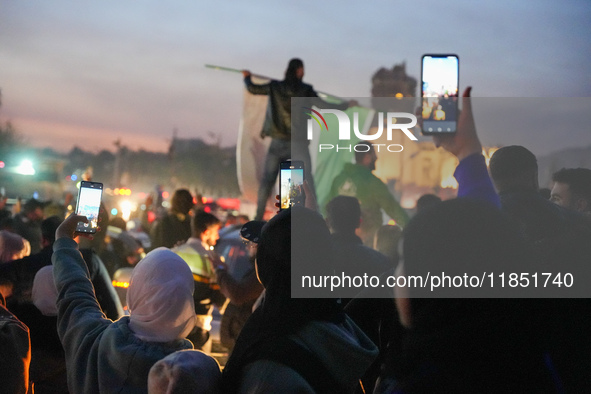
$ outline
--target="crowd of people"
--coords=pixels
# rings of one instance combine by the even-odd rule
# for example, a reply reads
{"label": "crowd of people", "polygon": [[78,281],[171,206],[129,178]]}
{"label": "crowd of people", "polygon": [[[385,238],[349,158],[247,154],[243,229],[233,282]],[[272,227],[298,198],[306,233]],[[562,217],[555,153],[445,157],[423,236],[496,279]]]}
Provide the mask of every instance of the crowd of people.
{"label": "crowd of people", "polygon": [[[171,209],[151,224],[149,249],[132,236],[121,218],[104,217],[100,225],[109,238],[76,234],[76,224],[88,219],[79,215],[44,217],[44,204],[31,198],[15,216],[0,206],[0,350],[1,392],[76,393],[371,393],[591,393],[591,301],[575,291],[576,298],[474,298],[451,292],[445,297],[430,297],[419,287],[361,289],[347,298],[292,298],[293,274],[312,264],[322,273],[412,276],[444,270],[470,271],[547,272],[570,269],[585,278],[591,257],[591,169],[563,169],[554,174],[549,200],[539,192],[536,157],[522,145],[499,148],[490,160],[490,176],[476,131],[467,88],[455,135],[435,136],[435,144],[457,156],[459,163],[454,175],[459,185],[457,198],[445,201],[432,194],[417,200],[417,212],[411,219],[372,173],[376,158],[371,149],[358,156],[335,180],[325,218],[320,214],[312,191],[304,204],[281,211],[266,222],[231,216],[225,226],[219,218],[197,205],[187,189],[178,189],[171,198]],[[239,228],[251,263],[243,275],[236,277],[214,248],[222,232]],[[214,304],[224,310],[221,339],[231,353],[223,369],[211,355],[211,323]],[[110,281],[119,268],[131,269],[126,298],[122,304]],[[397,219],[398,226],[381,225],[381,208]],[[268,195],[267,184],[259,195],[261,205]]]}

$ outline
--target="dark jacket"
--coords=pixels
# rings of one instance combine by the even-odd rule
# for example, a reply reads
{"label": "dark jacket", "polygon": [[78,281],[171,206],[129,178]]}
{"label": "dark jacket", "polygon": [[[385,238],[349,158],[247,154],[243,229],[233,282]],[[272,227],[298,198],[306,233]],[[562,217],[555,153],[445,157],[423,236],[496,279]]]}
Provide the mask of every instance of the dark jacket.
{"label": "dark jacket", "polygon": [[[352,277],[356,276],[365,277],[380,276],[386,271],[393,269],[388,258],[381,253],[367,246],[363,245],[361,238],[353,234],[335,233],[331,235],[335,256],[334,265],[335,275],[339,276],[344,275]],[[338,288],[336,296],[342,297],[342,305],[346,305],[352,298],[357,296],[360,290],[359,288],[351,287]]]}
{"label": "dark jacket", "polygon": [[64,393],[68,391],[67,384],[66,364],[64,351],[57,332],[57,316],[45,316],[32,304],[22,304],[19,308],[19,317],[23,323],[27,325],[30,330],[31,348],[30,381],[34,384],[35,393],[39,394],[50,393]]}
{"label": "dark jacket", "polygon": [[502,210],[512,218],[536,254],[538,265],[537,272],[571,273],[575,279],[571,288],[558,287],[550,285],[543,289],[546,299],[536,300],[537,307],[546,311],[546,317],[543,323],[546,347],[568,392],[590,392],[591,386],[586,378],[591,368],[591,301],[587,298],[551,298],[554,293],[572,291],[574,296],[588,297],[588,285],[591,274],[591,232],[587,218],[575,212],[561,207],[544,198],[534,191],[516,191],[500,193]]}
{"label": "dark jacket", "polygon": [[30,242],[31,250],[32,254],[38,253],[42,248],[42,238],[41,221],[32,221],[23,214],[22,213],[14,216],[13,227],[13,231],[21,236]]}
{"label": "dark jacket", "polygon": [[273,80],[268,83],[260,85],[252,83],[251,77],[246,77],[244,80],[247,90],[251,93],[257,95],[269,95],[269,101],[261,135],[263,137],[268,136],[275,138],[286,140],[290,140],[291,136],[291,97],[317,97],[316,93],[311,85],[303,83],[295,85],[289,84],[285,81],[279,81]]}
{"label": "dark jacket", "polygon": [[361,275],[366,274],[369,276],[379,276],[386,271],[393,268],[385,255],[373,249],[363,245],[361,238],[353,234],[333,233],[331,237],[334,247],[336,248],[335,253],[338,259],[335,263],[338,275],[342,269],[347,275]]}
{"label": "dark jacket", "polygon": [[171,248],[188,240],[191,235],[190,216],[181,214],[169,213],[168,214],[154,223],[150,235],[152,243],[151,248],[155,249],[162,246],[164,247]]}
{"label": "dark jacket", "polygon": [[[291,98],[310,98],[309,102],[304,106],[310,106],[314,105],[323,108],[330,108],[342,110],[348,108],[348,102],[338,103],[340,104],[329,103],[319,98],[318,95],[311,85],[301,82],[297,84],[291,84],[285,81],[279,81],[273,80],[268,83],[260,85],[254,84],[249,76],[244,79],[247,90],[251,93],[257,95],[268,95],[269,99],[265,119],[261,133],[261,137],[269,136],[275,139],[288,140],[296,140],[300,142],[307,142],[305,127],[305,113],[304,109],[299,113],[293,115],[303,115],[292,118],[291,104],[292,104]],[[292,137],[292,121],[299,132]]]}
{"label": "dark jacket", "polygon": [[31,358],[30,340],[28,327],[24,324],[5,308],[5,300],[0,292],[0,371],[2,371],[2,384],[0,388],[0,392],[5,393],[26,393],[29,385],[29,365]]}
{"label": "dark jacket", "polygon": [[[31,296],[33,283],[35,276],[39,270],[45,266],[50,265],[53,252],[52,246],[48,246],[38,253],[0,265],[0,283],[9,283],[13,285],[13,295],[7,299],[7,305],[16,315],[20,317],[20,311],[21,307],[26,309],[33,302]],[[122,305],[111,283],[111,279],[103,263],[97,255],[90,249],[83,249],[81,252],[88,269],[90,273],[90,277],[99,303],[104,313],[111,319],[116,320],[124,314]]]}

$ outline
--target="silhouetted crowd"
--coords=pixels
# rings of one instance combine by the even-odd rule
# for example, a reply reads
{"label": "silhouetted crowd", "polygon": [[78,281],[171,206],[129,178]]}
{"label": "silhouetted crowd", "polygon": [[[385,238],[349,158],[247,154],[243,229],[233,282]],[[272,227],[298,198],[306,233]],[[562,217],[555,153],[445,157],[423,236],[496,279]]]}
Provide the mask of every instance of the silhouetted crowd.
{"label": "silhouetted crowd", "polygon": [[[16,215],[1,205],[0,258],[0,392],[77,393],[579,393],[591,392],[591,301],[576,278],[586,278],[591,266],[591,169],[562,169],[554,174],[550,200],[539,191],[537,158],[523,146],[506,146],[494,152],[488,169],[475,128],[467,89],[456,135],[435,137],[435,143],[460,159],[454,175],[458,183],[458,198],[445,201],[434,195],[423,195],[411,220],[394,202],[391,209],[404,226],[375,224],[376,195],[382,193],[380,185],[366,175],[343,179],[346,174],[372,173],[376,158],[371,150],[356,157],[356,164],[366,169],[348,169],[334,184],[335,195],[320,214],[312,197],[305,204],[280,211],[266,222],[230,215],[225,224],[186,189],[178,189],[172,197],[170,208],[150,224],[148,243],[134,235],[123,219],[103,217],[102,229],[91,241],[74,232],[78,222],[87,220],[78,215],[44,217],[45,204],[31,198]],[[462,297],[460,289],[434,297],[421,287],[383,287],[361,289],[350,297],[292,297],[293,276],[311,265],[319,274],[342,273],[377,276],[414,276],[437,272],[572,272],[576,286],[571,294],[550,292],[534,299],[527,292],[504,298],[502,291],[489,298]],[[221,236],[239,231],[248,265],[239,275],[224,260],[216,246]],[[215,306],[223,312],[221,337],[230,354],[223,368],[212,355],[212,323]],[[339,194],[343,184],[353,185],[360,196]],[[377,192],[362,194],[368,186]],[[363,224],[368,211],[372,219]]]}

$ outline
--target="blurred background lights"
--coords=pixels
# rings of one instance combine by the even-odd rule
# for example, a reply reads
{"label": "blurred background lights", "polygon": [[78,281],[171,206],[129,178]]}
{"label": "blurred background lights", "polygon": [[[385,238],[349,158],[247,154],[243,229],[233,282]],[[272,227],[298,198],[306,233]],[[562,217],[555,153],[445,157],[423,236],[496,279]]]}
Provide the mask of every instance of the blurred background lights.
{"label": "blurred background lights", "polygon": [[122,217],[125,221],[129,221],[131,214],[132,209],[132,205],[130,201],[129,200],[125,200],[120,203],[121,213],[122,213]]}
{"label": "blurred background lights", "polygon": [[24,159],[20,164],[17,168],[16,166],[15,172],[22,175],[34,175],[35,173],[35,169],[33,168],[33,164],[30,160],[26,159]]}

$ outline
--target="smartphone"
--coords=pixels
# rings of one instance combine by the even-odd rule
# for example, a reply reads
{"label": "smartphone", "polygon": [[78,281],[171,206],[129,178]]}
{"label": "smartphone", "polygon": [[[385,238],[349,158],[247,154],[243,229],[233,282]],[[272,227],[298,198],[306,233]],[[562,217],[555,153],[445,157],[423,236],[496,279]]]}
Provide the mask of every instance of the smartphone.
{"label": "smartphone", "polygon": [[295,161],[289,160],[280,162],[280,208],[281,210],[290,208],[291,206],[298,205],[304,206],[305,202],[305,195],[303,187],[304,175],[304,165],[302,161]]}
{"label": "smartphone", "polygon": [[422,130],[424,135],[429,135],[451,133],[455,133],[457,129],[458,107],[459,71],[459,59],[457,55],[453,54],[425,54],[422,58],[421,75],[422,97]]}
{"label": "smartphone", "polygon": [[98,228],[98,219],[102,195],[103,187],[103,183],[82,181],[80,186],[77,203],[76,214],[79,215],[86,216],[89,221],[88,223],[80,222],[77,224],[76,231],[82,233],[95,234]]}

